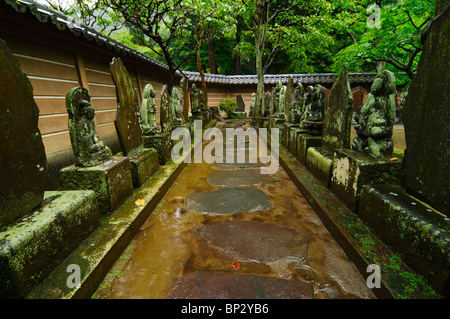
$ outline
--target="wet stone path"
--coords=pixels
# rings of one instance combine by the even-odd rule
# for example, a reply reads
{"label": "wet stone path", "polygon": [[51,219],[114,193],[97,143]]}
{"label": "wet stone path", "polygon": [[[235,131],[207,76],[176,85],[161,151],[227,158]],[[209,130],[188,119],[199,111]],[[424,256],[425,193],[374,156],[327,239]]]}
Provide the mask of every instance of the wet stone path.
{"label": "wet stone path", "polygon": [[[363,277],[338,245],[305,199],[281,167],[272,175],[260,174],[261,163],[240,164],[226,163],[200,164],[190,163],[186,167],[105,278],[93,298],[195,298],[214,299],[218,298],[237,299],[270,298],[314,299],[335,298],[375,298]],[[234,127],[245,123],[233,122]]]}

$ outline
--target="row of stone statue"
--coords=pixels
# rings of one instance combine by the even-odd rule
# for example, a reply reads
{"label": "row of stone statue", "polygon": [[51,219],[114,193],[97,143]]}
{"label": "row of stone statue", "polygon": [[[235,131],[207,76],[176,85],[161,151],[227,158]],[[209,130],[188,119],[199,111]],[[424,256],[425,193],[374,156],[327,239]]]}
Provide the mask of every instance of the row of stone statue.
{"label": "row of stone statue", "polygon": [[[352,148],[363,152],[374,158],[391,155],[393,148],[392,133],[396,110],[395,96],[396,92],[396,81],[395,76],[391,71],[381,70],[377,75],[371,87],[370,93],[360,111],[355,118],[356,123],[355,128],[357,136],[352,143]],[[321,135],[322,125],[325,118],[325,88],[321,85],[309,86],[305,89],[300,82],[294,84],[292,78],[289,78],[288,85],[284,87],[279,80],[271,92],[265,92],[265,110],[260,113],[264,116],[277,116],[283,118],[285,123],[298,124],[299,128],[307,129],[311,135]],[[250,108],[250,115],[252,115],[257,93],[252,93],[252,104]]]}
{"label": "row of stone statue", "polygon": [[[292,86],[291,96],[286,95],[289,90],[289,82],[287,86],[282,85],[281,81],[278,81],[272,92],[266,92],[264,97],[265,99],[265,108],[264,112],[261,112],[263,116],[276,115],[284,117],[285,121],[291,123],[298,124],[302,127],[306,125],[310,122],[321,122],[324,116],[325,90],[323,86],[319,84],[312,86],[308,86],[305,90],[302,84],[299,82]],[[253,108],[256,100],[256,93],[252,93],[252,104],[250,107],[250,116],[253,112]]]}

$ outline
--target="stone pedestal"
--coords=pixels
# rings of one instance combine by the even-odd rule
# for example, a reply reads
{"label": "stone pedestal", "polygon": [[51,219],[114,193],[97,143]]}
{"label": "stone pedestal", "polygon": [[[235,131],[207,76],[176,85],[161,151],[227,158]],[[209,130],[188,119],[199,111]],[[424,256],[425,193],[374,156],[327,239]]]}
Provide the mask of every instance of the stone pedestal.
{"label": "stone pedestal", "polygon": [[157,150],[153,148],[146,148],[140,152],[136,155],[132,157],[129,157],[130,164],[132,177],[133,186],[137,188],[143,185],[147,179],[155,173],[159,168],[159,156]]}
{"label": "stone pedestal", "polygon": [[450,262],[450,257],[448,253],[450,245],[450,220],[443,214],[406,193],[401,187],[394,185],[367,185],[362,188],[360,197],[358,215],[363,220],[371,227],[380,239],[390,244],[393,250],[401,252],[406,263],[425,276],[436,289],[441,293],[449,288]]}
{"label": "stone pedestal", "polygon": [[166,133],[161,133],[156,135],[148,136],[143,136],[143,142],[145,148],[152,148],[158,150],[159,161],[160,165],[165,165],[167,161],[171,158],[172,142],[170,134]]}
{"label": "stone pedestal", "polygon": [[99,224],[99,208],[94,191],[84,190],[86,191],[66,191],[44,192],[44,201],[27,215],[22,217],[0,233],[0,298],[25,298],[28,293],[51,273],[55,267],[65,259]]}
{"label": "stone pedestal", "polygon": [[119,156],[115,156],[111,159],[100,165],[89,167],[77,167],[73,165],[64,168],[60,170],[61,186],[62,190],[94,190],[99,204],[99,210],[101,214],[108,214],[116,209],[132,194],[133,190],[131,167],[128,157]]}
{"label": "stone pedestal", "polygon": [[234,112],[234,114],[235,114],[237,118],[241,119],[243,118],[247,118],[247,113],[245,112]]}
{"label": "stone pedestal", "polygon": [[298,155],[297,154],[297,138],[298,134],[302,133],[303,131],[304,130],[300,129],[298,124],[294,124],[290,129],[289,134],[288,149],[290,153],[294,156]]}
{"label": "stone pedestal", "polygon": [[322,147],[310,147],[307,151],[306,165],[307,169],[327,187],[330,187],[331,174],[332,170],[333,158],[333,153],[326,148]]}
{"label": "stone pedestal", "polygon": [[259,127],[262,128],[268,128],[268,119],[270,118],[266,117],[260,117],[259,120]]}
{"label": "stone pedestal", "polygon": [[313,136],[306,134],[300,132],[297,136],[297,147],[296,154],[297,160],[306,165],[307,150],[311,147],[320,147],[322,144],[322,138],[319,136]]}
{"label": "stone pedestal", "polygon": [[284,147],[288,149],[289,145],[290,133],[290,129],[295,125],[294,123],[284,122],[282,126],[281,132],[281,143]]}
{"label": "stone pedestal", "polygon": [[284,116],[276,114],[269,116],[270,128],[278,128],[281,130],[284,123],[285,122],[284,117]]}
{"label": "stone pedestal", "polygon": [[400,171],[402,164],[402,158],[397,161],[391,163],[390,158],[373,159],[360,152],[352,150],[341,149],[335,151],[333,161],[330,188],[339,198],[344,203],[353,211],[357,211],[360,193],[363,185],[388,184],[400,184]]}

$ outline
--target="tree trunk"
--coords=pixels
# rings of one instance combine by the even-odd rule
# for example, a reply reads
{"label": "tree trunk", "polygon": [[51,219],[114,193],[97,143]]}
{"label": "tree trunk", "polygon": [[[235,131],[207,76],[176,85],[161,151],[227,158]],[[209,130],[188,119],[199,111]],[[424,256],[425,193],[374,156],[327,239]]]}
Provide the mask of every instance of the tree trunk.
{"label": "tree trunk", "polygon": [[[236,53],[234,56],[234,73],[235,75],[239,75],[241,74],[240,61],[240,55]],[[235,46],[236,46],[240,43],[241,39],[241,32],[240,27],[238,22],[237,24],[237,28],[235,42]]]}
{"label": "tree trunk", "polygon": [[215,58],[214,47],[214,41],[212,40],[208,40],[208,47],[209,59],[209,63],[210,73],[213,74],[217,74],[216,62]]}
{"label": "tree trunk", "polygon": [[201,28],[200,38],[197,43],[195,51],[197,64],[198,66],[198,70],[200,74],[202,87],[202,90],[204,94],[204,101],[206,108],[208,105],[207,100],[208,102],[207,93],[206,84],[204,72],[202,66],[202,64],[200,54],[200,50],[203,43],[204,31],[204,25],[202,25]]}

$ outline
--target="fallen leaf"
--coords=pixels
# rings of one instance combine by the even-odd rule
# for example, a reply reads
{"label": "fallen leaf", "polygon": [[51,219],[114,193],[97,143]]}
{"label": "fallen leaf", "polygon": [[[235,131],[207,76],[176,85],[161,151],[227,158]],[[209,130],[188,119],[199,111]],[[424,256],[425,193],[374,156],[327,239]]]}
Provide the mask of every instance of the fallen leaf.
{"label": "fallen leaf", "polygon": [[391,157],[390,161],[393,162],[398,160],[398,158],[396,157],[392,158]]}
{"label": "fallen leaf", "polygon": [[141,199],[139,199],[135,201],[135,203],[137,206],[141,206],[145,205],[145,200]]}
{"label": "fallen leaf", "polygon": [[232,262],[231,265],[231,267],[235,270],[239,270],[240,268],[240,263],[236,262]]}

